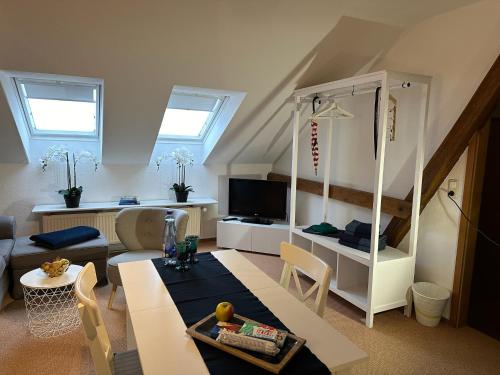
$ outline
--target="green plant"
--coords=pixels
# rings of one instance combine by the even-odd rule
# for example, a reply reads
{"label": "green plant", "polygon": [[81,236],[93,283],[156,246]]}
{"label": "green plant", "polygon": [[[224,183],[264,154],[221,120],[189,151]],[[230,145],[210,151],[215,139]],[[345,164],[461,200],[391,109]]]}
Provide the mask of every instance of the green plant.
{"label": "green plant", "polygon": [[71,187],[68,189],[64,189],[58,190],[58,193],[64,196],[75,196],[82,193],[83,191],[83,187],[81,186],[77,187]]}
{"label": "green plant", "polygon": [[174,183],[170,190],[172,190],[176,192],[194,192],[194,189],[189,185],[185,185],[184,181],[179,184],[178,183]]}

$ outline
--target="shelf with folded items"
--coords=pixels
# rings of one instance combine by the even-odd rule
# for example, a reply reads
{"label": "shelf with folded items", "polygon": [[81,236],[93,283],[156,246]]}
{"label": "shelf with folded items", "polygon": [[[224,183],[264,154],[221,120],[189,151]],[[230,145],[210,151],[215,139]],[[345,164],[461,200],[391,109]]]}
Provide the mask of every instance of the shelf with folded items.
{"label": "shelf with folded items", "polygon": [[[338,239],[330,237],[302,232],[302,227],[298,227],[291,230],[294,235],[295,235],[334,251],[365,265],[370,265],[370,254],[366,252],[340,244]],[[402,259],[410,256],[406,253],[398,249],[388,246],[385,249],[378,252],[377,262],[384,262]]]}

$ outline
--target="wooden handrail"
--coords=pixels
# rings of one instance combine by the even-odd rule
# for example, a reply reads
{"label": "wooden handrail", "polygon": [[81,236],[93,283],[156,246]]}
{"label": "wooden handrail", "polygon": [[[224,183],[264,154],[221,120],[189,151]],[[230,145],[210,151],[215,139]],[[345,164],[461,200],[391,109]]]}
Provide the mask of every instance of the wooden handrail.
{"label": "wooden handrail", "polygon": [[[496,60],[456,122],[432,157],[427,164],[423,172],[421,203],[421,212],[435,194],[458,160],[465,150],[473,135],[480,128],[485,125],[500,100],[500,55]],[[392,246],[397,246],[408,232],[411,225],[411,218],[394,217],[387,226],[384,233],[388,236],[388,243]],[[413,188],[404,201],[411,202],[413,194]]]}
{"label": "wooden handrail", "polygon": [[[330,185],[329,190],[329,198],[345,202],[351,204],[371,209],[373,205],[373,195],[372,193],[336,185]],[[381,211],[392,216],[404,219],[410,218],[412,203],[405,200],[384,196],[382,198]],[[297,182],[297,189],[302,191],[321,196],[323,195],[323,183],[298,177]],[[285,182],[289,184],[291,180],[290,176],[271,172],[267,176],[267,180]]]}

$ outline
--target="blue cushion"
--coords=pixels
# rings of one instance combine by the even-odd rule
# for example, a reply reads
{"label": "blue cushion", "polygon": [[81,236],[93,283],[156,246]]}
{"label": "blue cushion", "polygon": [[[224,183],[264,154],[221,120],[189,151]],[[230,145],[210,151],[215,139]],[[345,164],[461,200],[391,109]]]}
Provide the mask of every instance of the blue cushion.
{"label": "blue cushion", "polygon": [[78,226],[76,227],[70,228],[58,231],[50,232],[31,236],[30,240],[34,241],[36,245],[51,249],[57,249],[88,241],[97,237],[101,234],[97,229],[86,226]]}

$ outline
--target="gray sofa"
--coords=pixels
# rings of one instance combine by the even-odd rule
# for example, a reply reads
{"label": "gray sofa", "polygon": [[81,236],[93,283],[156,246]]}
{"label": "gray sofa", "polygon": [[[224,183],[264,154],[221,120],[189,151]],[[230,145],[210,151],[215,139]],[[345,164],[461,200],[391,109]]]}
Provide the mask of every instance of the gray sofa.
{"label": "gray sofa", "polygon": [[15,227],[16,225],[15,218],[11,216],[0,216],[0,307],[3,300],[8,291],[9,286],[8,267],[10,261],[11,253],[13,249],[15,242]]}
{"label": "gray sofa", "polygon": [[88,262],[93,262],[95,266],[98,280],[98,285],[103,285],[107,284],[106,264],[108,255],[108,243],[106,237],[102,235],[97,238],[85,242],[54,250],[49,249],[38,246],[27,237],[20,237],[16,239],[14,249],[12,250],[9,267],[10,271],[10,293],[13,299],[22,299],[24,295],[20,280],[21,276],[30,271],[39,267],[44,261],[51,261],[57,257],[66,258],[73,264],[84,266]]}
{"label": "gray sofa", "polygon": [[4,297],[9,292],[13,299],[23,299],[23,293],[22,286],[20,283],[20,277],[24,274],[40,266],[44,261],[51,261],[58,256],[69,259],[73,264],[84,265],[90,261],[94,262],[96,269],[98,281],[98,285],[105,285],[107,281],[106,264],[108,256],[108,243],[105,237],[102,235],[97,238],[78,244],[55,250],[52,250],[37,246],[27,237],[20,237],[16,239],[15,235],[16,231],[16,224],[14,216],[0,216],[0,307]]}

